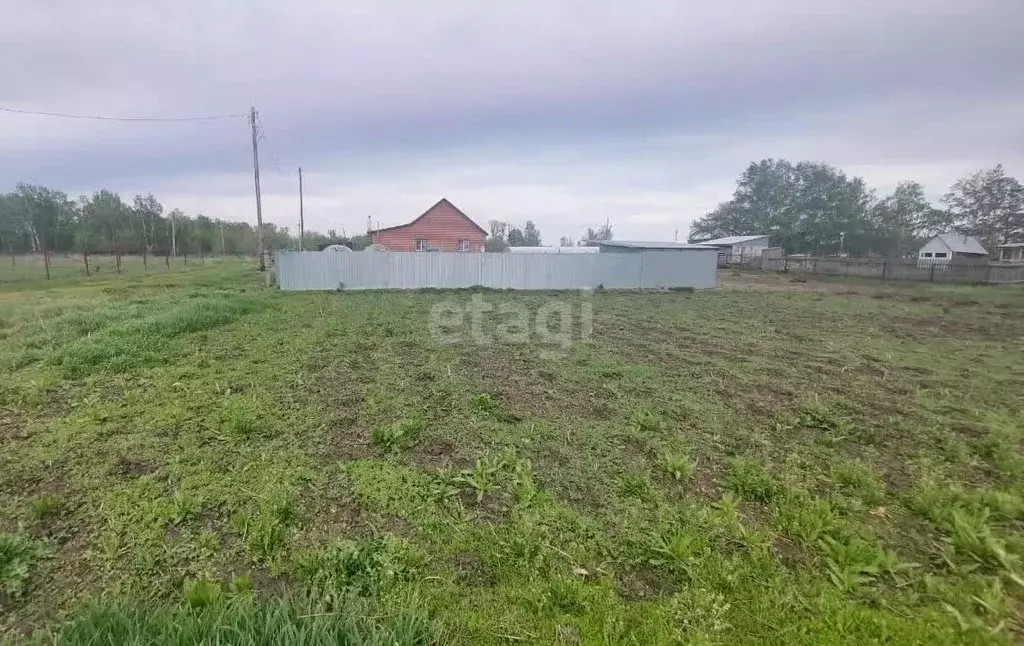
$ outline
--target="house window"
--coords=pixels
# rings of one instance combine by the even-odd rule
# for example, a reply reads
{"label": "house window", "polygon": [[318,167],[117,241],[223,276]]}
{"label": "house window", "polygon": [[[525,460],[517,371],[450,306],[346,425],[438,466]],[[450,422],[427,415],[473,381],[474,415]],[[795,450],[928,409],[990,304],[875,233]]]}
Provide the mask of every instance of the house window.
{"label": "house window", "polygon": [[464,252],[469,251],[469,243],[468,239],[459,239],[457,245],[457,251]]}
{"label": "house window", "polygon": [[947,257],[947,253],[945,252],[936,252],[934,255],[935,258],[943,258]]}
{"label": "house window", "polygon": [[416,238],[416,251],[428,251],[428,243],[427,239],[423,238]]}
{"label": "house window", "polygon": [[923,257],[927,258],[931,258],[933,254],[930,252],[925,252],[924,254],[923,252]]}

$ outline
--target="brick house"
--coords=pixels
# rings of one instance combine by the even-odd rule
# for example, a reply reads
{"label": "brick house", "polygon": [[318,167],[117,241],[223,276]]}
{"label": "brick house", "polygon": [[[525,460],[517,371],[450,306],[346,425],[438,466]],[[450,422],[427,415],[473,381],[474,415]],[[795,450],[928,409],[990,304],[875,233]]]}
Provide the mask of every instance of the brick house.
{"label": "brick house", "polygon": [[391,251],[456,251],[483,252],[487,232],[446,199],[442,199],[417,218],[406,224],[378,229],[371,232],[372,243],[382,245]]}

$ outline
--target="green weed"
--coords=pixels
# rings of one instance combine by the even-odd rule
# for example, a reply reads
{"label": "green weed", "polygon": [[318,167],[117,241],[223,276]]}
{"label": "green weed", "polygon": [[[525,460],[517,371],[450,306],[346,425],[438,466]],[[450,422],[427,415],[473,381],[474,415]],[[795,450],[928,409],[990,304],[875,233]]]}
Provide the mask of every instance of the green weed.
{"label": "green weed", "polygon": [[620,494],[625,497],[640,500],[648,500],[652,494],[652,486],[648,478],[641,474],[632,473],[624,475],[619,479],[618,488]]}
{"label": "green weed", "polygon": [[849,537],[841,541],[825,535],[821,542],[829,577],[833,584],[845,592],[852,591],[873,582],[882,571],[881,557],[877,546],[856,537]]}
{"label": "green weed", "polygon": [[462,471],[455,477],[455,481],[469,487],[475,494],[478,503],[488,494],[499,487],[499,475],[506,466],[506,462],[503,456],[486,456],[477,459],[474,468]]}
{"label": "green weed", "polygon": [[662,455],[661,460],[662,470],[671,477],[677,480],[689,479],[694,474],[696,467],[696,462],[691,460],[688,456],[670,453]]}
{"label": "green weed", "polygon": [[757,502],[768,502],[775,496],[778,486],[774,479],[761,464],[750,458],[735,458],[728,461],[728,471],[726,479],[726,487],[741,498],[745,500]]}
{"label": "green weed", "polygon": [[806,545],[814,545],[827,536],[836,533],[841,527],[840,521],[827,500],[819,499],[801,490],[787,490],[773,501],[772,512],[773,524],[782,532]]}
{"label": "green weed", "polygon": [[425,427],[425,422],[422,418],[417,417],[413,418],[406,418],[385,426],[379,426],[374,429],[371,438],[374,444],[388,451],[396,451],[410,446],[418,437]]}
{"label": "green weed", "polygon": [[685,529],[675,531],[669,531],[656,536],[650,548],[651,554],[648,560],[653,565],[659,566],[664,565],[690,575],[698,558],[703,555],[707,547],[706,537],[696,531]]}
{"label": "green weed", "polygon": [[222,593],[222,588],[220,584],[214,581],[202,580],[186,580],[183,585],[183,595],[186,603],[193,608],[200,608],[212,605],[221,599]]}
{"label": "green weed", "polygon": [[0,533],[0,594],[0,602],[4,597],[17,598],[23,594],[34,568],[46,553],[44,547],[41,543],[23,535]]}
{"label": "green weed", "polygon": [[291,525],[295,516],[294,502],[286,499],[268,502],[259,505],[255,512],[238,512],[231,517],[231,528],[242,540],[246,553],[255,564],[273,564],[278,560],[292,533]]}
{"label": "green weed", "polygon": [[61,501],[60,497],[54,494],[45,494],[32,501],[31,507],[33,516],[38,520],[42,521],[59,513],[61,505]]}
{"label": "green weed", "polygon": [[869,505],[878,505],[884,500],[885,489],[879,478],[868,465],[860,461],[854,460],[847,460],[833,466],[831,470],[832,479],[844,490],[849,492],[858,497],[865,503]]}
{"label": "green weed", "polygon": [[325,550],[305,552],[298,557],[297,574],[307,587],[307,594],[317,608],[328,611],[343,607],[350,595],[375,595],[396,583],[412,580],[425,561],[425,555],[407,543],[397,539],[374,538],[357,542],[340,542]]}
{"label": "green weed", "polygon": [[636,433],[646,436],[653,436],[659,434],[663,426],[663,422],[661,416],[654,412],[648,409],[640,407],[636,407],[631,410],[629,420],[629,428]]}

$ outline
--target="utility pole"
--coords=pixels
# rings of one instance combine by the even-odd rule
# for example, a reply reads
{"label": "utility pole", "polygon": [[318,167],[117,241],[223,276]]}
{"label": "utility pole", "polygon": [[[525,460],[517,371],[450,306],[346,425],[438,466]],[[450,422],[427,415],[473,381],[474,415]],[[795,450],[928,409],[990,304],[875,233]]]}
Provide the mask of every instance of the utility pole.
{"label": "utility pole", "polygon": [[175,258],[177,257],[176,250],[176,210],[172,210],[171,215],[171,255]]}
{"label": "utility pole", "polygon": [[250,118],[252,141],[255,193],[256,201],[257,229],[257,243],[258,247],[260,271],[265,272],[266,268],[262,224],[262,212],[259,169],[257,134],[257,112],[255,107],[251,107]]}
{"label": "utility pole", "polygon": [[226,254],[225,246],[224,229],[224,223],[222,220],[219,222],[220,236],[222,252],[221,250],[222,256]]}
{"label": "utility pole", "polygon": [[301,167],[298,168],[299,188],[300,226],[300,246],[299,250],[304,251],[304,216],[303,193],[303,176]]}

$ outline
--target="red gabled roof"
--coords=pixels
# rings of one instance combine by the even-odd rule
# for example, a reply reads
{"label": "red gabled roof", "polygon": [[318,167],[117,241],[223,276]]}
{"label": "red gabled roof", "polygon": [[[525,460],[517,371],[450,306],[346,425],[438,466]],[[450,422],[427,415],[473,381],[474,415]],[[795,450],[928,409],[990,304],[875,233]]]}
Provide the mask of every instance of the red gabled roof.
{"label": "red gabled roof", "polygon": [[385,231],[390,231],[399,229],[410,226],[425,217],[432,211],[443,204],[445,204],[450,207],[464,219],[485,235],[489,235],[489,232],[475,222],[453,204],[447,198],[443,198],[436,203],[419,216],[410,222],[405,224],[375,229],[372,233],[379,233]]}

